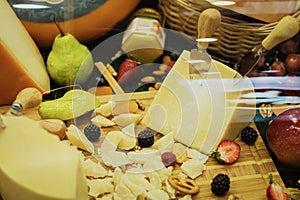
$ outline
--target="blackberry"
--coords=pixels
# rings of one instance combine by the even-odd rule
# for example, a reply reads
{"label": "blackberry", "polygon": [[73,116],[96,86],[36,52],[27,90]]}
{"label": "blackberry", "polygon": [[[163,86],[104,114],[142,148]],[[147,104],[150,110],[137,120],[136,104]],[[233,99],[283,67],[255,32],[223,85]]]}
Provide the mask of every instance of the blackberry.
{"label": "blackberry", "polygon": [[87,138],[92,142],[94,142],[98,140],[101,134],[100,128],[97,126],[93,124],[90,124],[84,128],[84,133]]}
{"label": "blackberry", "polygon": [[230,186],[230,178],[225,174],[219,173],[221,174],[216,175],[213,179],[211,183],[211,191],[215,194],[219,196],[225,195],[225,193],[229,190]]}
{"label": "blackberry", "polygon": [[149,147],[153,145],[154,141],[154,131],[150,129],[145,129],[140,132],[139,131],[138,138],[138,142],[139,146],[143,148],[145,147]]}
{"label": "blackberry", "polygon": [[249,126],[246,126],[241,132],[241,140],[247,144],[249,145],[253,145],[256,141],[258,137],[258,134],[256,130]]}

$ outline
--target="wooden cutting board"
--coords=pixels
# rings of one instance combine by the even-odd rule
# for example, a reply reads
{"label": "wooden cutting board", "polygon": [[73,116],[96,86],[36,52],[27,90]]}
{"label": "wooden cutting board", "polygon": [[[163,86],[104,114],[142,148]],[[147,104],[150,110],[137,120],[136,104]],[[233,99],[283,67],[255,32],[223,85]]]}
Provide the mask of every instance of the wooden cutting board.
{"label": "wooden cutting board", "polygon": [[[192,198],[195,199],[228,199],[229,195],[234,194],[239,194],[246,200],[266,200],[266,189],[269,184],[269,175],[271,172],[276,181],[283,186],[285,186],[276,167],[261,137],[259,137],[254,146],[249,146],[237,139],[237,141],[241,146],[241,155],[238,161],[231,165],[222,165],[210,157],[206,165],[206,169],[203,174],[196,179],[197,182],[200,187],[200,192]],[[210,189],[210,181],[219,173],[227,173],[231,179],[231,187],[227,195],[222,197],[218,197],[213,194]],[[136,93],[130,98],[137,98],[148,108],[156,93],[154,92],[142,92],[140,93]],[[104,96],[99,98],[102,103],[112,100],[110,96]],[[123,99],[128,99],[129,94],[125,94]],[[256,128],[254,123],[250,123],[252,127]]]}
{"label": "wooden cutting board", "polygon": [[[193,199],[211,199],[209,200],[218,199],[228,199],[229,195],[236,194],[241,195],[246,200],[266,200],[266,190],[269,184],[269,174],[272,173],[275,181],[284,187],[284,184],[276,167],[268,151],[265,146],[261,137],[259,137],[254,146],[249,146],[237,139],[237,141],[241,146],[241,154],[239,160],[235,163],[231,165],[222,165],[210,157],[206,164],[206,169],[203,174],[196,179],[196,181],[200,187],[200,191],[197,195],[193,196]],[[210,189],[210,181],[219,173],[226,173],[231,178],[231,184],[229,192],[224,197],[218,197],[213,194]],[[127,100],[130,98],[135,98],[140,100],[144,104],[147,110],[156,93],[154,90],[150,92],[140,92],[132,94],[124,94],[118,96],[118,100]],[[25,116],[37,120],[41,117],[38,116],[37,108],[35,108],[23,112]],[[77,126],[82,127],[89,123],[89,117],[85,118],[80,118],[75,121]],[[99,100],[103,103],[113,99],[115,97],[109,96],[98,96]],[[9,110],[9,106],[0,107],[0,114],[4,114]],[[115,128],[102,128],[102,137],[104,137],[107,132]],[[99,147],[103,138],[94,143],[95,148]],[[255,128],[254,124],[250,125]]]}

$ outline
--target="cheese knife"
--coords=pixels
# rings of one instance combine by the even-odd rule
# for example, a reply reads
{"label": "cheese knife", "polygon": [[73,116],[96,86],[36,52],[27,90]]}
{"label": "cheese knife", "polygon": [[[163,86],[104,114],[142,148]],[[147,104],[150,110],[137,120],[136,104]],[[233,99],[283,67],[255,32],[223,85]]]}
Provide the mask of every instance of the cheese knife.
{"label": "cheese knife", "polygon": [[265,52],[269,51],[277,45],[286,40],[291,38],[299,32],[299,23],[298,21],[295,17],[288,15],[284,17],[283,17],[269,34],[261,43],[259,46],[254,47],[251,51],[247,53],[242,57],[239,60],[235,65],[234,68],[243,76],[247,76],[257,65],[261,57],[262,57]]}
{"label": "cheese knife", "polygon": [[202,77],[203,73],[208,72],[211,65],[212,58],[211,57],[207,52],[207,50],[209,43],[217,40],[216,38],[212,38],[212,36],[221,23],[221,16],[220,12],[216,9],[212,8],[209,8],[200,13],[197,26],[198,26],[198,39],[196,39],[198,49],[191,49],[190,60],[187,61],[190,63],[190,78],[192,79],[196,79]]}
{"label": "cheese knife", "polygon": [[[29,87],[22,90],[17,94],[16,98],[12,104],[10,109],[5,115],[7,116],[12,115],[16,116],[20,116],[23,114],[22,111],[33,108],[39,106],[42,101],[43,97],[43,95],[38,89],[30,87]],[[65,136],[66,126],[64,122],[60,120],[56,119],[39,119],[38,122],[42,127],[43,128],[50,133],[51,133],[56,135],[61,139]],[[3,120],[0,115],[0,130],[6,128],[6,126]]]}

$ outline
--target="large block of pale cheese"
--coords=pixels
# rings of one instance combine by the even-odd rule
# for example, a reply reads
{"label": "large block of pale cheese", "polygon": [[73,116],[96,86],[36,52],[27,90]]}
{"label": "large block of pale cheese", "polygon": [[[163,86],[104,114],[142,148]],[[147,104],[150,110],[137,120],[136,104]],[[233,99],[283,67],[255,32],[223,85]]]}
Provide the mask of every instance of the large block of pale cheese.
{"label": "large block of pale cheese", "polygon": [[0,105],[11,104],[19,91],[27,87],[33,87],[37,88],[41,91],[47,91],[50,87],[49,77],[47,73],[44,61],[39,50],[34,42],[6,0],[0,0],[0,72]]}
{"label": "large block of pale cheese", "polygon": [[50,134],[40,127],[37,122],[23,116],[19,117],[12,116],[8,117],[2,116],[6,129],[0,129],[0,194],[4,200],[87,200],[88,198],[86,178],[83,171],[80,153],[75,147],[63,142],[59,140],[57,136]]}
{"label": "large block of pale cheese", "polygon": [[163,82],[152,103],[141,122],[143,124],[163,134],[167,134],[173,131],[175,140],[207,154],[214,149],[221,140],[226,139],[236,139],[240,133],[241,129],[251,122],[255,114],[255,103],[247,105],[243,95],[249,92],[253,92],[253,87],[251,82],[248,78],[234,79],[233,76],[240,77],[236,71],[218,62],[213,60],[213,64],[210,68],[209,73],[206,73],[204,78],[190,80],[189,64],[190,54],[189,50],[183,52]]}

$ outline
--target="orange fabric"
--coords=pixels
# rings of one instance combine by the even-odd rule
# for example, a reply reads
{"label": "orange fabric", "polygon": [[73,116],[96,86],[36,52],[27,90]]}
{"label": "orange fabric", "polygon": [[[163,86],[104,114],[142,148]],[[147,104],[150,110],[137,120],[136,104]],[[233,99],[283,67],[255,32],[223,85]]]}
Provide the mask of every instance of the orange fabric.
{"label": "orange fabric", "polygon": [[[94,40],[110,31],[118,22],[122,20],[130,14],[136,7],[139,4],[140,0],[132,0],[128,1],[120,0],[109,0],[95,10],[84,16],[74,19],[59,23],[64,32],[73,34],[78,40],[82,43],[88,42]],[[23,25],[25,26],[29,33],[36,43],[40,48],[49,48],[51,47],[55,37],[60,33],[54,23],[41,23],[25,21],[22,21]]]}

